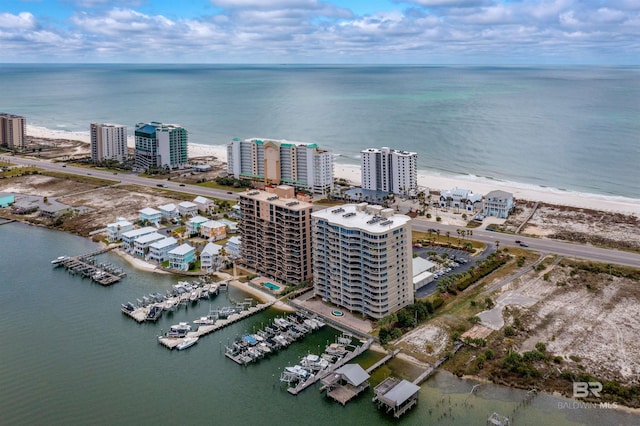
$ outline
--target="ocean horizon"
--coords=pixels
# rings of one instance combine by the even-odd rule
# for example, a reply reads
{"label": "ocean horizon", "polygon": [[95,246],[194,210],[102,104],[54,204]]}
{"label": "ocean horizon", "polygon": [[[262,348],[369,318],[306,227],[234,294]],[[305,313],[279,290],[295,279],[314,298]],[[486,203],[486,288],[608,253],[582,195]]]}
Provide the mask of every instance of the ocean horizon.
{"label": "ocean horizon", "polygon": [[283,65],[33,64],[1,64],[0,74],[6,86],[4,111],[25,116],[28,124],[49,129],[85,133],[92,121],[126,124],[131,135],[136,122],[155,121],[180,124],[189,131],[190,144],[221,147],[234,137],[245,138],[257,137],[314,143],[335,153],[337,165],[359,165],[359,152],[366,148],[383,146],[417,152],[419,173],[452,177],[472,184],[497,182],[520,188],[533,188],[568,194],[592,194],[611,199],[640,199],[640,173],[637,166],[640,160],[640,67],[555,66]]}

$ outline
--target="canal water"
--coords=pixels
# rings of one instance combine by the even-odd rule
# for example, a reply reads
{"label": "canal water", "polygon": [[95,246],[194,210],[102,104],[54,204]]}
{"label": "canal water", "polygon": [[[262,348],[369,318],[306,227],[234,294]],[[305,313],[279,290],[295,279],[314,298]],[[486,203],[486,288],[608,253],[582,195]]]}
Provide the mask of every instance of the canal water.
{"label": "canal water", "polygon": [[[0,389],[0,424],[15,425],[162,424],[257,425],[372,425],[401,424],[484,425],[492,411],[513,417],[516,425],[640,424],[640,416],[618,410],[577,407],[569,400],[542,393],[529,404],[522,404],[527,392],[482,383],[471,395],[475,383],[441,372],[422,385],[418,406],[398,422],[374,408],[371,389],[344,407],[326,398],[316,385],[297,396],[290,395],[277,379],[285,366],[294,364],[307,353],[319,353],[339,332],[327,327],[257,364],[241,367],[224,356],[224,346],[241,334],[261,327],[281,312],[271,309],[201,339],[196,345],[184,352],[170,351],[156,343],[156,336],[178,321],[191,321],[207,314],[209,309],[242,301],[249,296],[233,288],[213,299],[163,317],[155,324],[138,324],[120,312],[120,304],[153,292],[163,292],[180,279],[174,276],[141,271],[128,267],[115,253],[101,255],[99,260],[123,266],[129,276],[111,287],[103,287],[51,265],[49,261],[60,255],[77,255],[95,250],[98,246],[86,239],[19,223],[0,226]],[[377,381],[387,371],[401,376],[415,374],[409,367],[396,359],[372,378]],[[359,359],[364,365],[373,363],[376,357],[369,353]]]}

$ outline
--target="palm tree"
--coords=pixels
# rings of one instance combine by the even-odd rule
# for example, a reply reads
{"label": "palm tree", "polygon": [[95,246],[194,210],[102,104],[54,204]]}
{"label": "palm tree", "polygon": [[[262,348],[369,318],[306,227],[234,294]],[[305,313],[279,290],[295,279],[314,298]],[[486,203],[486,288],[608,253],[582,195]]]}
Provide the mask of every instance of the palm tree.
{"label": "palm tree", "polygon": [[450,246],[450,231],[448,231],[446,232],[447,242],[448,246]]}
{"label": "palm tree", "polygon": [[499,251],[500,242],[501,241],[497,240],[495,242],[496,247],[496,251]]}
{"label": "palm tree", "polygon": [[440,232],[442,232],[438,229],[437,228],[436,233],[439,241]]}

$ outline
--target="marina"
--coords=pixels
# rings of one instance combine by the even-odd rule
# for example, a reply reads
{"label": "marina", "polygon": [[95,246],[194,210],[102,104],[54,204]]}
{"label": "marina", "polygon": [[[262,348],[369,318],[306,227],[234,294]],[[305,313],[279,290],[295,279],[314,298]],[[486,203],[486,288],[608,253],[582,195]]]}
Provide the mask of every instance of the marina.
{"label": "marina", "polygon": [[183,282],[173,285],[171,289],[166,291],[165,295],[155,292],[141,298],[143,299],[136,299],[136,303],[128,302],[121,305],[121,311],[125,314],[139,323],[147,321],[155,322],[164,312],[173,312],[178,309],[195,303],[203,299],[208,299],[219,294],[220,288],[220,283],[208,283],[204,281],[197,281],[191,283]]}
{"label": "marina", "polygon": [[324,326],[324,322],[319,319],[306,316],[300,312],[296,312],[287,316],[286,318],[275,317],[273,322],[262,329],[252,334],[246,333],[240,337],[236,337],[230,346],[225,347],[225,356],[240,365],[245,365],[256,362],[261,359],[278,351],[301,339],[306,335]]}
{"label": "marina", "polygon": [[165,334],[157,337],[159,343],[169,349],[177,348],[178,350],[185,349],[193,344],[193,343],[186,347],[185,344],[189,339],[201,337],[222,329],[228,326],[251,316],[259,312],[263,311],[272,306],[276,302],[271,302],[248,307],[247,309],[230,315],[224,319],[218,319],[213,325],[199,325],[196,331],[190,331],[190,329],[183,334],[173,334],[171,330]]}
{"label": "marina", "polygon": [[104,286],[109,286],[118,282],[127,275],[124,270],[108,263],[97,263],[96,256],[108,252],[120,246],[115,245],[83,255],[71,257],[69,256],[60,256],[50,262],[55,267],[61,266],[73,274],[79,274],[85,277],[89,277],[95,282]]}

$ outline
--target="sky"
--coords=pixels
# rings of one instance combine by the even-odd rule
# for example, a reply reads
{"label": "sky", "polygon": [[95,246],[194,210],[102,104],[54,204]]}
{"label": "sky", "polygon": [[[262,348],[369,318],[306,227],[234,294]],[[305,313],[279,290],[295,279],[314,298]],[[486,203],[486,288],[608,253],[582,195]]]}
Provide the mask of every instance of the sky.
{"label": "sky", "polygon": [[640,61],[640,0],[279,0],[0,0],[0,63],[189,63],[288,64],[558,64],[637,65]]}

